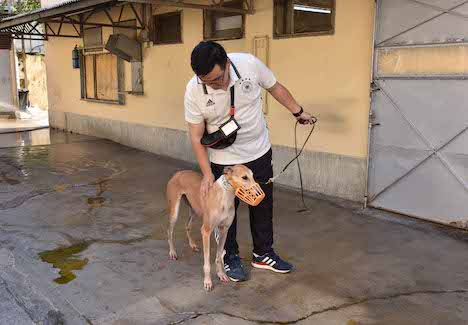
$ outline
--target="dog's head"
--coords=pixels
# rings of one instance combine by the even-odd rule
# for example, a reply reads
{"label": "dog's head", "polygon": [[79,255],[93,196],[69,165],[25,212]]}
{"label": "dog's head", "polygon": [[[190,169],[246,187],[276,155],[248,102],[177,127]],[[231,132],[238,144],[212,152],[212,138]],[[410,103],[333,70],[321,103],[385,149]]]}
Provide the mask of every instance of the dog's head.
{"label": "dog's head", "polygon": [[224,174],[228,182],[234,187],[236,196],[243,201],[250,205],[255,206],[259,204],[264,198],[265,194],[258,183],[254,181],[253,173],[250,169],[245,166],[241,165],[236,165],[232,167],[226,167],[224,170]]}
{"label": "dog's head", "polygon": [[234,184],[245,187],[245,188],[249,188],[256,184],[254,179],[253,172],[247,167],[243,165],[234,165],[236,166],[228,167],[224,168],[224,174],[228,182],[235,187]]}

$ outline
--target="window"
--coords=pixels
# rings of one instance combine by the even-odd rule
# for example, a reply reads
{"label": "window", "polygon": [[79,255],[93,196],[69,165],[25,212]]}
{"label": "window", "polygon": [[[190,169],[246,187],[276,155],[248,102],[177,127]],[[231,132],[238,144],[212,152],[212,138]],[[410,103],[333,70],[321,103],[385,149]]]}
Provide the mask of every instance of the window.
{"label": "window", "polygon": [[[219,11],[204,10],[204,40],[220,40],[239,39],[244,37],[245,15],[234,13],[219,12]],[[223,6],[225,7],[241,9],[243,8],[243,0],[233,0],[235,1],[224,2]]]}
{"label": "window", "polygon": [[154,16],[154,27],[152,35],[152,40],[154,44],[171,44],[182,43],[181,13],[182,12],[178,11]]}
{"label": "window", "polygon": [[88,100],[123,104],[123,100],[119,95],[119,83],[120,85],[118,69],[119,59],[114,55],[110,53],[101,53],[97,54],[87,54],[81,56],[80,73],[81,71],[81,98]]}
{"label": "window", "polygon": [[274,0],[274,38],[284,37],[307,36],[315,35],[334,34],[334,28],[335,0]]}

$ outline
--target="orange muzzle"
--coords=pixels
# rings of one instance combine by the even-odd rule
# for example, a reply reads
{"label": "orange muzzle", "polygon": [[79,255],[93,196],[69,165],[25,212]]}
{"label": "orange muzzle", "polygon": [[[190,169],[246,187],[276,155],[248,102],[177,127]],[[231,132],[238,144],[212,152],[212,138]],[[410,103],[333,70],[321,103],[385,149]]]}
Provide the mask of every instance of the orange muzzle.
{"label": "orange muzzle", "polygon": [[235,194],[239,199],[252,206],[256,206],[265,198],[265,194],[264,192],[258,183],[256,183],[250,187],[248,188],[244,187],[244,186],[233,181],[232,185],[235,189]]}

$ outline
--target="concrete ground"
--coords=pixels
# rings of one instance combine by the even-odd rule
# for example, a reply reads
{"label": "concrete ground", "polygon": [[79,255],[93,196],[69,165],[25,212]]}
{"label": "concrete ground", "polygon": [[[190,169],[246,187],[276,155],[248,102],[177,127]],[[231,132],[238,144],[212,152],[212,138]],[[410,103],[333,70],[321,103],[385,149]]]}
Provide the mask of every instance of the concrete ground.
{"label": "concrete ground", "polygon": [[[252,245],[246,207],[242,206],[239,221],[239,240],[242,258],[251,279],[243,283],[220,283],[213,272],[215,288],[210,294],[203,290],[202,255],[191,251],[184,233],[184,222],[187,218],[187,208],[183,208],[176,232],[176,245],[179,255],[179,261],[169,261],[165,232],[167,221],[164,193],[165,184],[175,171],[193,167],[184,163],[95,138],[52,131],[49,137],[41,130],[32,132],[21,140],[0,138],[0,291],[0,324],[110,324],[114,325],[135,324],[301,324],[336,325],[371,324],[468,324],[468,281],[467,236],[464,232],[381,212],[364,210],[347,202],[335,201],[312,194],[307,197],[308,212],[297,213],[301,200],[296,192],[281,188],[275,190],[275,247],[278,254],[296,265],[292,274],[280,275],[250,267]],[[194,236],[200,243],[198,220]]]}
{"label": "concrete ground", "polygon": [[49,126],[48,116],[48,112],[46,110],[42,111],[41,109],[33,107],[35,108],[30,108],[31,117],[27,119],[5,118],[4,116],[0,116],[0,134],[7,133],[21,132],[28,131],[45,128]]}

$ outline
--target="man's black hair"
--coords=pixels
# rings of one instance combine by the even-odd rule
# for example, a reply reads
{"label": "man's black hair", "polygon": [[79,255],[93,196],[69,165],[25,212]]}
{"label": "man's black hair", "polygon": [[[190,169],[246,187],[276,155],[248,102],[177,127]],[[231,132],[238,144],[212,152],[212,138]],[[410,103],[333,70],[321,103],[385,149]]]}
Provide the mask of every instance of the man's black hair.
{"label": "man's black hair", "polygon": [[191,64],[192,68],[196,75],[203,76],[211,72],[217,63],[224,71],[226,66],[227,58],[228,58],[225,50],[220,44],[212,41],[201,41],[193,50],[191,56]]}

